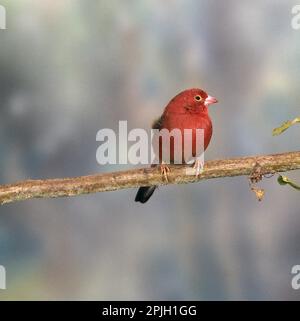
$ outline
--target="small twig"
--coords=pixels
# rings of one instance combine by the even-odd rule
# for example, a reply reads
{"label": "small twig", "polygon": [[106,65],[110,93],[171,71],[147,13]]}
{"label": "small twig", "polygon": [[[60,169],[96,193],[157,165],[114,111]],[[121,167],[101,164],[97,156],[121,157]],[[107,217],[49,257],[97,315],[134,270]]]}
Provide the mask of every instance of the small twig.
{"label": "small twig", "polygon": [[292,126],[298,123],[300,123],[300,117],[298,117],[294,119],[289,121],[284,122],[280,127],[273,129],[273,136],[276,136],[281,134],[291,127]]}
{"label": "small twig", "polygon": [[43,180],[29,180],[12,184],[0,186],[0,204],[2,204],[34,198],[50,198],[68,196],[74,196],[99,192],[111,191],[142,186],[190,183],[215,178],[240,176],[253,174],[256,164],[258,164],[263,175],[300,169],[300,151],[296,152],[290,152],[281,154],[260,156],[238,158],[222,160],[209,161],[205,163],[204,172],[197,178],[191,175],[186,175],[186,166],[180,165],[170,167],[171,171],[168,175],[169,181],[165,181],[158,168],[136,169],[125,171],[72,178],[51,179]]}
{"label": "small twig", "polygon": [[288,185],[299,191],[300,191],[300,185],[297,184],[287,177],[282,175],[279,175],[278,179],[277,180],[280,185]]}

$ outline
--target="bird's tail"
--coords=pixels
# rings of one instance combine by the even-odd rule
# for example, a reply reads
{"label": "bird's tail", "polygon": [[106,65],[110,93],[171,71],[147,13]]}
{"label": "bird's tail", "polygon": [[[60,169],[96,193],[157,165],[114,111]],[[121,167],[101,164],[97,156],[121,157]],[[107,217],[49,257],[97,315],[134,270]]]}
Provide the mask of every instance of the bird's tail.
{"label": "bird's tail", "polygon": [[136,195],[135,200],[137,202],[146,203],[152,195],[157,187],[158,186],[146,186],[144,187],[140,187]]}

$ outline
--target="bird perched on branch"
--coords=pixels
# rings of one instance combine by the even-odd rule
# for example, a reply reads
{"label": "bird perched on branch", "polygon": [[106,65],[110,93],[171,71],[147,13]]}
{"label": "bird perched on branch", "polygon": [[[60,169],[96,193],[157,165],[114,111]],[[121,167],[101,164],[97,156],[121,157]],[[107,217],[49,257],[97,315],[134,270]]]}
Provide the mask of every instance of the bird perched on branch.
{"label": "bird perched on branch", "polygon": [[[208,113],[208,106],[217,103],[217,99],[209,95],[201,89],[195,88],[183,91],[174,97],[167,105],[161,117],[153,124],[152,128],[157,129],[160,133],[164,128],[171,132],[175,129],[180,130],[182,137],[180,148],[176,148],[176,144],[174,144],[174,137],[169,136],[169,159],[170,163],[174,163],[175,157],[178,157],[178,149],[180,149],[180,153],[182,153],[182,162],[185,163],[185,160],[192,157],[195,158],[194,166],[197,177],[201,172],[204,165],[197,154],[196,137],[196,129],[203,129],[203,152],[208,146],[212,136],[212,123]],[[139,188],[135,200],[137,202],[145,203],[151,197],[157,186],[145,186]],[[165,161],[163,152],[162,151],[162,142],[160,136],[158,150],[156,150],[158,160],[159,160],[161,171],[167,181],[168,174],[170,170]],[[183,155],[185,150],[184,145],[185,140],[184,137],[186,130],[191,130],[192,146],[191,151],[192,155]]]}

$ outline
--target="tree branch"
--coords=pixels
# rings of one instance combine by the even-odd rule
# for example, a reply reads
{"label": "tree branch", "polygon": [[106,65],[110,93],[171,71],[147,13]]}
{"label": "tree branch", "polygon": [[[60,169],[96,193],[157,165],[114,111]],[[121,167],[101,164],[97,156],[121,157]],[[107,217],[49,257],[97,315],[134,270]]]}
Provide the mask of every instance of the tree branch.
{"label": "tree branch", "polygon": [[246,175],[251,176],[259,169],[260,174],[266,174],[289,171],[293,170],[300,169],[300,151],[296,152],[290,152],[281,154],[249,157],[210,161],[206,161],[204,172],[197,178],[193,175],[186,175],[187,166],[181,165],[174,165],[170,167],[169,182],[164,181],[159,168],[153,168],[135,169],[127,171],[123,171],[71,178],[36,180],[28,180],[7,185],[0,186],[0,204],[2,204],[34,198],[50,198],[68,196],[73,196],[92,193],[117,190],[142,186],[190,183],[208,179],[226,177],[241,176]]}

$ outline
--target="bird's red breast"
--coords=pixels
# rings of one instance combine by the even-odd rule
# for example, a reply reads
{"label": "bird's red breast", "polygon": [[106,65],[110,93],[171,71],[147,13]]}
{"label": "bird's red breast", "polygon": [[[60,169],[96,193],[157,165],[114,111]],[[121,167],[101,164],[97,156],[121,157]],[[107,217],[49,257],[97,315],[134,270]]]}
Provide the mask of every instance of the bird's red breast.
{"label": "bird's red breast", "polygon": [[[181,158],[182,162],[198,156],[196,152],[197,148],[196,143],[196,129],[203,129],[204,139],[204,145],[202,150],[206,150],[211,140],[213,129],[211,120],[208,113],[208,106],[212,104],[217,103],[217,99],[209,95],[204,91],[200,89],[189,89],[180,93],[171,100],[166,107],[162,115],[157,122],[154,123],[153,128],[161,130],[166,129],[170,132],[175,129],[179,129],[182,135],[182,139]],[[192,129],[192,155],[184,155],[185,148],[184,147],[184,142],[188,142],[188,136],[186,140],[185,139],[184,129]],[[173,163],[176,158],[176,148],[174,148],[174,138],[170,137],[170,162]],[[159,160],[164,162],[164,157],[162,153],[162,139],[159,140]]]}

